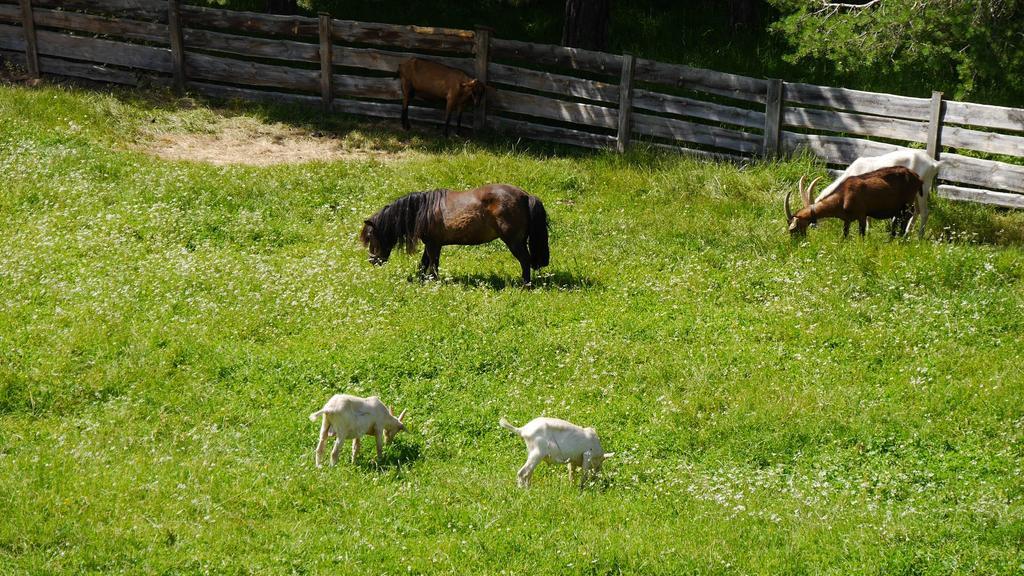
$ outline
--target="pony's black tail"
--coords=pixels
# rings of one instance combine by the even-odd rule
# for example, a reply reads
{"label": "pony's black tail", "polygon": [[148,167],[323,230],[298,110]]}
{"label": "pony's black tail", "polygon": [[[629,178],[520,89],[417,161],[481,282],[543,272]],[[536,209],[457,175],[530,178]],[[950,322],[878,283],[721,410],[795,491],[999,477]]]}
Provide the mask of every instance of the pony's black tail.
{"label": "pony's black tail", "polygon": [[531,195],[528,202],[529,214],[528,247],[531,259],[531,267],[535,270],[548,265],[550,257],[548,239],[548,225],[547,214],[540,199]]}

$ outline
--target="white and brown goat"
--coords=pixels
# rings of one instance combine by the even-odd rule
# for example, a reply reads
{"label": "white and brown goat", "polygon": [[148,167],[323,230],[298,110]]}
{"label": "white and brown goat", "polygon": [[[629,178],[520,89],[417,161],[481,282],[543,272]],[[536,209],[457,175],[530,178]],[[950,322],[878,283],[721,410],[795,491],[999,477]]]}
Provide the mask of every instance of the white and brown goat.
{"label": "white and brown goat", "polygon": [[372,435],[376,437],[376,450],[378,464],[382,458],[382,449],[385,442],[390,442],[397,433],[406,429],[403,421],[405,410],[396,418],[390,409],[376,396],[364,398],[343,394],[338,394],[331,397],[320,410],[308,415],[312,423],[322,416],[321,429],[315,455],[316,466],[320,467],[328,437],[332,435],[337,436],[331,455],[331,466],[335,465],[338,460],[341,443],[349,438],[353,440],[351,460],[354,464],[359,449],[361,436]]}
{"label": "white and brown goat", "polygon": [[457,131],[461,128],[462,113],[466,104],[471,100],[476,106],[486,86],[480,80],[472,78],[460,70],[428,60],[417,58],[411,58],[401,63],[398,70],[403,96],[403,104],[401,118],[403,128],[407,130],[411,127],[408,116],[409,101],[414,97],[429,100],[445,101],[445,121],[444,134],[448,137],[450,118],[453,111],[458,110]]}
{"label": "white and brown goat", "polygon": [[904,231],[911,216],[916,202],[922,194],[922,180],[916,173],[905,167],[895,165],[859,175],[847,177],[837,185],[832,193],[816,201],[811,200],[814,187],[819,178],[814,179],[807,188],[803,187],[803,176],[798,185],[805,207],[793,214],[789,201],[792,191],[787,193],[784,204],[789,230],[793,234],[804,234],[809,226],[824,218],[837,218],[844,221],[844,237],[848,236],[850,224],[854,221],[858,221],[860,236],[866,235],[867,218],[882,219],[892,219],[891,236]]}

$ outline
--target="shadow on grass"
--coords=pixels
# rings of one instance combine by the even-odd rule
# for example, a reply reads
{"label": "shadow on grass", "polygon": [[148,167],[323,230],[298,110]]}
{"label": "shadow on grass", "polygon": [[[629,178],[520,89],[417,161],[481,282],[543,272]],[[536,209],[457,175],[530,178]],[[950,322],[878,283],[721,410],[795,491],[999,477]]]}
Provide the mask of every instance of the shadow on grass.
{"label": "shadow on grass", "polygon": [[356,465],[365,471],[391,471],[398,472],[410,468],[422,459],[422,446],[416,442],[403,441],[400,436],[384,448],[381,462],[376,462],[375,453],[370,452],[371,457],[365,459],[357,458]]}
{"label": "shadow on grass", "polygon": [[[548,273],[534,273],[532,280],[532,290],[552,290],[571,291],[599,287],[598,282],[587,276],[565,271],[557,271]],[[476,287],[499,291],[509,289],[523,289],[522,279],[518,276],[505,276],[494,273],[486,274],[466,274],[442,278],[441,282],[446,283],[458,284],[467,287]],[[409,276],[409,282],[420,282],[419,278],[415,276]],[[425,280],[432,283],[437,280]]]}

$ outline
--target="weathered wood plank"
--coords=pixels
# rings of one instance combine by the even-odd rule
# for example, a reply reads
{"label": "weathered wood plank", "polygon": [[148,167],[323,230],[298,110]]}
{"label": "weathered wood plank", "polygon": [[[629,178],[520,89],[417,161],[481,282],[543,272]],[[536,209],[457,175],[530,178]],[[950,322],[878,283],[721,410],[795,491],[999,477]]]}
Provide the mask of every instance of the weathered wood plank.
{"label": "weathered wood plank", "polygon": [[22,62],[24,62],[25,42],[21,27],[10,26],[6,25],[0,25],[0,49],[22,53]]}
{"label": "weathered wood plank", "polygon": [[1016,192],[1024,192],[1024,166],[1016,165],[995,161],[972,158],[956,154],[942,154],[938,177],[943,180],[951,182],[962,183]]}
{"label": "weathered wood plank", "polygon": [[283,89],[317,93],[320,93],[320,79],[318,70],[305,70],[212,56],[204,54],[190,53],[186,62],[186,73],[189,78],[209,81]]}
{"label": "weathered wood plank", "polygon": [[623,56],[623,62],[619,87],[620,91],[616,142],[616,151],[621,154],[625,152],[630,143],[634,70],[636,60],[635,56],[626,52]]}
{"label": "weathered wood plank", "polygon": [[902,148],[892,144],[847,137],[806,134],[781,131],[781,149],[788,154],[793,154],[803,147],[832,164],[848,165],[861,156],[874,156],[883,154]]}
{"label": "weathered wood plank", "polygon": [[[332,109],[336,112],[390,119],[401,118],[401,104],[367,102],[351,99],[335,99]],[[427,108],[415,106],[409,106],[409,118],[418,122],[426,122],[438,124],[444,124],[443,115],[444,111],[440,109]]]}
{"label": "weathered wood plank", "polygon": [[475,32],[466,30],[360,22],[345,20],[333,20],[333,37],[335,41],[346,43],[379,45],[398,48],[473,54]]}
{"label": "weathered wood plank", "polygon": [[95,81],[133,86],[159,86],[166,87],[171,86],[172,80],[168,77],[92,64],[77,62],[73,62],[57,58],[41,57],[40,62],[41,69],[44,73],[62,76],[83,78]]}
{"label": "weathered wood plank", "polygon": [[432,56],[425,56],[421,54],[406,52],[394,52],[375,49],[350,47],[335,45],[333,51],[333,61],[335,65],[339,66],[397,73],[399,64],[410,58],[419,58],[428,59],[463,71],[473,76],[475,69],[475,60],[471,58],[463,58]]}
{"label": "weathered wood plank", "polygon": [[[490,41],[492,29],[481,26],[476,28],[474,39],[475,66],[474,67],[475,77],[486,87],[489,81]],[[487,94],[485,89],[480,95],[474,107],[473,124],[474,131],[482,131],[486,126],[487,104]]]}
{"label": "weathered wood plank", "polygon": [[20,24],[22,19],[22,13],[19,5],[4,4],[0,4],[0,22]]}
{"label": "weathered wood plank", "polygon": [[805,105],[822,106],[839,110],[924,121],[929,119],[930,98],[918,98],[807,84],[786,82],[784,91],[786,101]]}
{"label": "weathered wood plank", "polygon": [[186,77],[185,76],[185,53],[182,30],[180,12],[180,0],[168,0],[168,28],[169,40],[172,56],[174,87],[175,92],[180,95],[184,93]]}
{"label": "weathered wood plank", "polygon": [[[39,54],[135,68],[166,73],[170,73],[172,69],[170,49],[153,47],[65,34],[43,30],[38,30]],[[21,28],[0,25],[0,48],[24,51],[24,42],[14,39],[21,36]]]}
{"label": "weathered wood plank", "polygon": [[73,11],[80,10],[120,17],[155,21],[167,23],[167,6],[165,0],[32,0],[36,6],[44,8],[57,8],[67,11]]}
{"label": "weathered wood plank", "polygon": [[214,51],[252,57],[268,58],[282,60],[308,62],[319,62],[319,50],[316,44],[280,39],[271,39],[237,35],[198,29],[186,28],[184,32],[184,42],[187,49]]}
{"label": "weathered wood plank", "polygon": [[[928,126],[927,153],[929,157],[938,160],[941,148],[940,138],[942,126],[943,93],[939,91],[933,91],[930,106],[930,117]],[[918,238],[924,238],[925,228],[929,214],[929,203],[930,189],[925,191],[918,203]]]}
{"label": "weathered wood plank", "polygon": [[399,80],[395,78],[377,77],[368,77],[334,74],[333,79],[333,95],[361,98],[384,100],[401,100],[402,94]]}
{"label": "weathered wood plank", "polygon": [[637,59],[636,81],[674,86],[687,89],[722,95],[733,98],[761,103],[765,102],[767,87],[767,80],[674,64],[668,64],[646,59]]}
{"label": "weathered wood plank", "polygon": [[508,112],[576,124],[612,129],[617,129],[617,118],[618,114],[616,109],[587,104],[568,102],[552,98],[498,89],[494,89],[491,95],[492,110]]}
{"label": "weathered wood plank", "polygon": [[27,69],[30,76],[37,79],[40,75],[38,49],[37,42],[37,37],[35,29],[33,10],[31,0],[20,0],[22,16],[22,29],[25,40]]}
{"label": "weathered wood plank", "polygon": [[759,154],[762,146],[762,135],[754,134],[703,124],[642,114],[634,114],[634,132],[647,136],[716,147],[749,154]]}
{"label": "weathered wood plank", "polygon": [[619,98],[619,89],[617,85],[613,84],[589,80],[491,62],[488,68],[488,77],[490,82],[527,89],[607,103],[617,103]]}
{"label": "weathered wood plank", "polygon": [[317,18],[263,14],[251,12],[228,10],[186,5],[180,9],[185,27],[224,29],[236,32],[240,31],[275,35],[317,38],[319,29],[319,22]]}
{"label": "weathered wood plank", "polygon": [[946,101],[945,123],[949,123],[1024,132],[1024,109],[963,102]]}
{"label": "weathered wood plank", "polygon": [[715,161],[743,164],[748,164],[752,161],[750,157],[720,152],[715,152],[659,143],[648,144],[657,149],[692,157]]}
{"label": "weathered wood plank", "polygon": [[941,134],[941,141],[943,146],[1020,157],[1024,157],[1024,136],[1000,134],[992,132],[986,132],[955,126],[950,126],[944,123]]}
{"label": "weathered wood plank", "polygon": [[333,81],[333,62],[332,53],[333,49],[331,23],[331,18],[329,14],[323,12],[319,14],[319,34],[320,44],[319,48],[320,66],[320,82],[323,111],[328,113],[331,109],[331,105],[334,96]]}
{"label": "weathered wood plank", "polygon": [[495,116],[488,116],[487,121],[490,128],[531,139],[596,149],[609,149],[614,147],[616,137],[602,134],[597,134],[565,128],[537,124],[525,121]]}
{"label": "weathered wood plank", "polygon": [[260,101],[267,101],[288,104],[294,104],[312,106],[320,105],[321,100],[319,96],[302,95],[227,86],[193,81],[186,83],[189,90],[214,98],[225,99],[236,99]]}
{"label": "weathered wood plank", "polygon": [[670,95],[635,88],[633,104],[635,108],[656,112],[702,119],[751,128],[762,129],[765,123],[765,112],[745,109],[721,104],[683,97]]}
{"label": "weathered wood plank", "polygon": [[779,79],[771,79],[768,83],[766,97],[762,152],[766,158],[773,158],[778,155],[779,141],[779,136],[781,125],[783,105],[782,98],[783,82]]}
{"label": "weathered wood plank", "polygon": [[[76,12],[54,10],[36,9],[35,14],[35,22],[37,26],[47,27],[121,37],[127,39],[167,44],[168,40],[168,28],[166,24],[136,21],[119,18],[113,18]],[[0,6],[0,14],[4,8]]]}
{"label": "weathered wood plank", "polygon": [[491,43],[491,57],[495,60],[507,59],[527,61],[534,65],[555,66],[618,77],[621,72],[622,61],[621,56],[588,50],[543,44],[536,44],[511,40],[492,38]]}
{"label": "weathered wood plank", "polygon": [[928,124],[923,122],[817,109],[787,107],[783,114],[782,124],[786,127],[794,127],[896,139],[923,143],[927,141]]}
{"label": "weathered wood plank", "polygon": [[1008,193],[949,185],[939,185],[936,190],[936,196],[943,198],[958,201],[964,201],[991,205],[1008,208],[1024,209],[1024,194]]}

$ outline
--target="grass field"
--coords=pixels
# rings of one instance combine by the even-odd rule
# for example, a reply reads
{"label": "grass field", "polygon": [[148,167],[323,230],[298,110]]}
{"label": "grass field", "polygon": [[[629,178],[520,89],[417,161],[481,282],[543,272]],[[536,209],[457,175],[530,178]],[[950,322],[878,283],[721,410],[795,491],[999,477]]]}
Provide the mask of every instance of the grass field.
{"label": "grass field", "polygon": [[[262,108],[209,109],[202,104],[57,88],[0,87],[0,573],[117,573],[800,574],[1018,574],[1024,571],[1024,252],[1024,217],[936,201],[927,241],[888,241],[883,226],[843,242],[839,224],[825,223],[800,242],[785,235],[780,198],[802,174],[823,169],[805,160],[740,168],[642,153],[621,157],[530,147],[503,139],[440,141],[432,128],[409,135],[340,118],[325,127],[298,111]],[[444,249],[440,281],[422,284],[412,278],[419,255],[396,254],[384,268],[371,268],[355,238],[363,218],[402,193],[437,187],[465,188],[488,182],[512,182],[543,198],[552,222],[552,262],[529,292],[518,287],[518,265],[501,245]],[[211,118],[227,115],[329,131],[364,153],[353,160],[257,167],[165,160],[138,151],[157,134],[204,132]],[[307,419],[332,393],[381,396],[408,413],[409,428],[375,465],[370,441],[355,466],[312,467],[317,428]],[[563,467],[541,466],[529,491],[515,488],[515,472],[526,457],[523,443],[496,425],[502,415],[518,425],[541,413],[596,427],[613,458],[602,479],[582,492],[569,484]]]}

